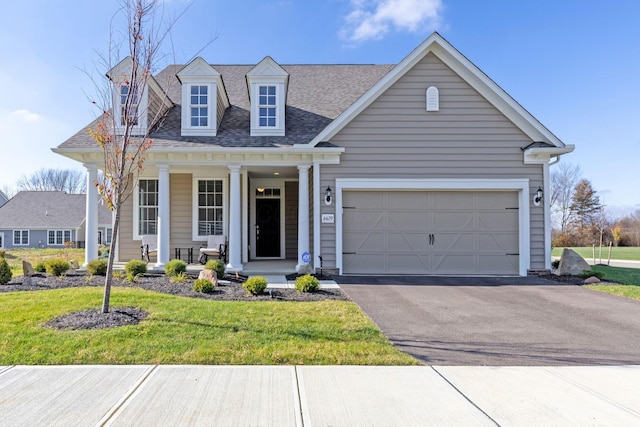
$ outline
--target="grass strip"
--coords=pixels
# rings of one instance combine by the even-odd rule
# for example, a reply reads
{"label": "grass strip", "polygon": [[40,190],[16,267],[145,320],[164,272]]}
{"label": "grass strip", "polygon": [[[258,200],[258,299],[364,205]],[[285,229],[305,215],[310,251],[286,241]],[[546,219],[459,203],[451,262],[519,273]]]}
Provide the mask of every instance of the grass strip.
{"label": "grass strip", "polygon": [[45,323],[63,314],[100,307],[103,291],[98,288],[72,288],[33,292],[15,292],[0,294],[0,365],[25,364],[149,364],[314,365],[417,365],[417,361],[393,347],[374,324],[354,303],[342,301],[302,302],[236,302],[200,300],[157,293],[140,289],[115,287],[112,292],[111,307],[134,306],[146,310],[151,314],[138,325],[99,330],[59,331],[42,327]]}

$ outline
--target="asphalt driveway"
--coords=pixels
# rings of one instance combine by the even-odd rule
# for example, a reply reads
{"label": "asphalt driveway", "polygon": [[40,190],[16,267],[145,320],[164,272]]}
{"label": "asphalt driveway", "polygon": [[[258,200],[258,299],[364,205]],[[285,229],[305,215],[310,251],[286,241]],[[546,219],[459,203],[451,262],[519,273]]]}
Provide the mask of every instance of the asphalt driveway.
{"label": "asphalt driveway", "polygon": [[587,289],[574,285],[566,285],[538,278],[503,278],[403,277],[397,278],[344,276],[336,278],[340,286],[380,328],[395,346],[428,365],[478,365],[509,366],[560,365],[607,365],[640,364],[640,302]]}

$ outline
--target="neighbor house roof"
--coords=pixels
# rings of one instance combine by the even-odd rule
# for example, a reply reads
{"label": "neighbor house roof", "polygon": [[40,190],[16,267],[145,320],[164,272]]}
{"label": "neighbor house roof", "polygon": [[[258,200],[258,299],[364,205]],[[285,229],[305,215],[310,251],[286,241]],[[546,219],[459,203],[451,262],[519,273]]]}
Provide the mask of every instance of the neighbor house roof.
{"label": "neighbor house roof", "polygon": [[[256,65],[217,65],[210,65],[220,73],[230,104],[224,115],[216,136],[181,136],[181,112],[182,104],[181,85],[176,75],[185,65],[170,65],[155,76],[156,82],[166,90],[170,99],[175,105],[161,122],[161,126],[150,135],[154,148],[193,147],[278,147],[309,143],[313,138],[393,68],[393,65],[280,65],[290,75],[287,95],[285,136],[250,136],[250,104],[246,78],[247,73]],[[61,144],[59,148],[97,148],[96,142],[90,137],[87,128],[96,125],[95,121]]]}
{"label": "neighbor house roof", "polygon": [[[0,229],[43,229],[54,228],[59,229],[63,228],[74,229],[80,227],[85,218],[86,208],[86,194],[70,194],[60,191],[21,191],[0,208]],[[100,226],[112,225],[111,212],[98,201],[99,205],[98,212],[98,221]]]}

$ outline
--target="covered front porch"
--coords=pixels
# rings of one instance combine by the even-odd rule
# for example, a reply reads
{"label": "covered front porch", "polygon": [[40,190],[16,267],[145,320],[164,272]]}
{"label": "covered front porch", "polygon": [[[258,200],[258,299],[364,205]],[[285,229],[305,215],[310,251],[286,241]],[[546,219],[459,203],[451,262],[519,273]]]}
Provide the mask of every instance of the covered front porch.
{"label": "covered front porch", "polygon": [[[213,234],[224,235],[228,241],[226,267],[228,272],[251,272],[258,261],[283,261],[287,268],[286,274],[298,271],[307,264],[313,269],[319,260],[314,260],[314,243],[319,241],[314,213],[319,211],[320,189],[319,175],[320,163],[310,155],[299,155],[289,160],[267,164],[255,160],[249,164],[237,163],[221,165],[214,162],[188,165],[174,161],[170,163],[148,162],[144,172],[138,177],[132,194],[122,209],[116,257],[120,263],[140,258],[141,236],[146,235],[156,236],[157,248],[151,255],[153,270],[161,270],[168,261],[179,256],[187,262],[187,253],[192,252],[191,264],[196,267],[200,248],[206,247],[207,236]],[[86,263],[96,258],[98,243],[94,231],[95,204],[87,203]],[[98,195],[94,184],[97,174],[97,163],[86,163],[88,199],[97,199]],[[275,264],[269,264],[269,268],[280,270]]]}

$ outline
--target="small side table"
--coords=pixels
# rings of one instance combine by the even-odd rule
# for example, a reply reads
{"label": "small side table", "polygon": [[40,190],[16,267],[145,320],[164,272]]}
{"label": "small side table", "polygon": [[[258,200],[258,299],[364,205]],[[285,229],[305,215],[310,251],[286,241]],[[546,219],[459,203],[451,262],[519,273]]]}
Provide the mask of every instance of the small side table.
{"label": "small side table", "polygon": [[186,250],[187,252],[187,263],[192,265],[193,261],[193,247],[176,247],[175,250],[175,259],[181,259],[181,254],[182,250]]}

